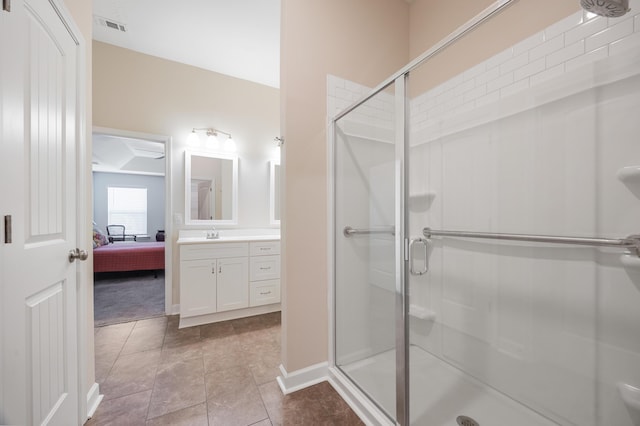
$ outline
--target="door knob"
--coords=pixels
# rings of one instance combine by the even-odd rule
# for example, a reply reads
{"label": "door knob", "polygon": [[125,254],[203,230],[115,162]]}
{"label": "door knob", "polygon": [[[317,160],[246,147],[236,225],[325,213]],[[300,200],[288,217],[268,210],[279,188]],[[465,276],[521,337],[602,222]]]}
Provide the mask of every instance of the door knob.
{"label": "door knob", "polygon": [[69,251],[69,253],[68,258],[70,263],[72,263],[77,259],[84,261],[88,258],[88,252],[84,250],[80,250],[79,248],[76,248]]}

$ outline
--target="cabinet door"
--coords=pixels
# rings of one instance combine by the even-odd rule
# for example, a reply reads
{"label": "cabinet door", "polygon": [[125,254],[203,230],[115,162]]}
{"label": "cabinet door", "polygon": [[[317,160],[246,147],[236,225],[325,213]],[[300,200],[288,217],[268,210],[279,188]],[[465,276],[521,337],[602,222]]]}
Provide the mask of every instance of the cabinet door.
{"label": "cabinet door", "polygon": [[219,312],[249,307],[249,301],[248,264],[248,257],[237,258],[218,259],[217,264],[217,311]]}
{"label": "cabinet door", "polygon": [[190,260],[181,262],[180,275],[180,311],[181,317],[189,317],[211,313],[215,313],[217,308],[216,299],[216,277],[217,271],[216,264],[216,260]]}

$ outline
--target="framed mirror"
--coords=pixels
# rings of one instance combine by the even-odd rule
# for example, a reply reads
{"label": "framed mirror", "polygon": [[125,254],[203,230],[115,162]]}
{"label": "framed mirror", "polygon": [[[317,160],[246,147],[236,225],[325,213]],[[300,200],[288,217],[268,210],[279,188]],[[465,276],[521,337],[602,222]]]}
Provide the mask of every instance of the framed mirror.
{"label": "framed mirror", "polygon": [[231,153],[210,153],[187,150],[185,154],[185,224],[197,225],[237,224],[238,158],[237,154]]}
{"label": "framed mirror", "polygon": [[280,195],[281,178],[280,165],[279,161],[273,161],[269,162],[270,168],[270,223],[273,225],[280,225],[281,200]]}

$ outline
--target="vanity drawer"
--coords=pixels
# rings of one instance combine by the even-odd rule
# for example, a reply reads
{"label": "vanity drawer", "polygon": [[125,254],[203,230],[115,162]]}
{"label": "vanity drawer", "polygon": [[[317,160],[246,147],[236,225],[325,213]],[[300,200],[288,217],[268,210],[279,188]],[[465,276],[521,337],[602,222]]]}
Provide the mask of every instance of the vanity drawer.
{"label": "vanity drawer", "polygon": [[255,281],[276,279],[280,278],[280,258],[279,254],[274,256],[258,256],[250,258],[250,281]]}
{"label": "vanity drawer", "polygon": [[262,242],[250,242],[250,256],[276,255],[280,254],[280,241],[266,241]]}
{"label": "vanity drawer", "polygon": [[182,245],[180,248],[180,252],[181,260],[217,259],[221,258],[240,257],[244,257],[248,256],[248,243],[205,243],[201,244],[192,244]]}
{"label": "vanity drawer", "polygon": [[280,280],[265,280],[267,281],[250,282],[250,307],[276,303],[280,303]]}

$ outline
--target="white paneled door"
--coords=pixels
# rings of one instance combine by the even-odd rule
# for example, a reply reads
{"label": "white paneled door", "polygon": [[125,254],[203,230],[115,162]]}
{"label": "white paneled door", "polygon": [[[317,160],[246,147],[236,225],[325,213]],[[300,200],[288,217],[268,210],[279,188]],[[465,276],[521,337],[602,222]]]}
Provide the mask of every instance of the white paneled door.
{"label": "white paneled door", "polygon": [[0,177],[3,182],[0,187],[0,213],[11,220],[11,227],[3,225],[0,281],[1,366],[0,424],[41,425],[72,425],[82,423],[78,418],[77,291],[76,272],[78,261],[69,261],[69,252],[77,248],[77,214],[76,148],[79,131],[79,115],[77,87],[79,44],[64,21],[65,13],[60,11],[53,0],[12,0],[10,10],[0,12],[0,118]]}

